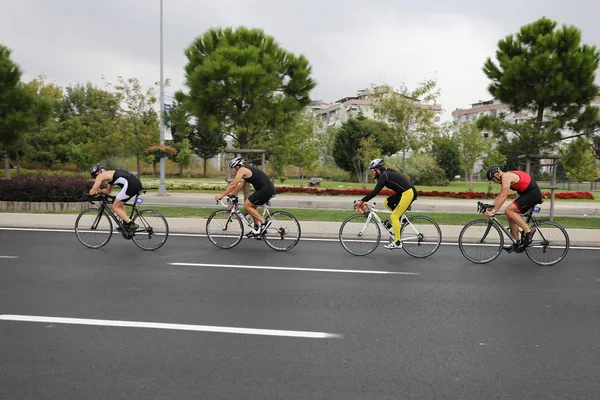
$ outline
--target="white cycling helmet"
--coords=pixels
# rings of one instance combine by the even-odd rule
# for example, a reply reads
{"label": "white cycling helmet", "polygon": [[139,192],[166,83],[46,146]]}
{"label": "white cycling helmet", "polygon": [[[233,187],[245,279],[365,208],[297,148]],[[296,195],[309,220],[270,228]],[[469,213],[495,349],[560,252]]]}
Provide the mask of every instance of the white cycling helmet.
{"label": "white cycling helmet", "polygon": [[385,164],[383,159],[379,159],[379,158],[371,161],[369,165],[369,169],[371,170],[383,167]]}
{"label": "white cycling helmet", "polygon": [[237,158],[233,158],[229,163],[229,168],[233,168],[237,166],[241,166],[244,165],[245,161],[242,157],[235,157]]}

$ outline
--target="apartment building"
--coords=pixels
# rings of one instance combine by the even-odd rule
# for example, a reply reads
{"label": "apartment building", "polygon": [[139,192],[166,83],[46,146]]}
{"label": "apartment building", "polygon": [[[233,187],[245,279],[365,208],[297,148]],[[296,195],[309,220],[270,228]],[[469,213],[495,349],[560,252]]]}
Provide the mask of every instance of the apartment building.
{"label": "apartment building", "polygon": [[[522,120],[532,118],[536,116],[534,112],[528,111],[515,113],[510,110],[508,105],[501,103],[497,98],[485,101],[479,101],[471,104],[471,108],[462,109],[458,109],[452,112],[452,117],[455,122],[462,123],[474,121],[483,116],[488,116],[495,117],[503,114],[505,120],[517,124]],[[592,100],[591,104],[600,108],[600,93]],[[483,167],[481,158],[476,164],[473,173],[475,174]],[[491,139],[492,136],[490,132],[484,130],[481,133],[485,139]],[[567,137],[576,134],[568,129],[563,132],[563,137]],[[544,117],[552,117],[553,112],[549,110],[545,110]],[[547,159],[541,163],[550,163]]]}
{"label": "apartment building", "polygon": [[[471,108],[462,109],[458,109],[452,112],[453,120],[460,123],[476,120],[480,117],[487,115],[493,117],[499,116],[500,114],[504,114],[504,120],[518,124],[521,120],[535,117],[534,113],[530,111],[515,113],[511,112],[508,106],[495,99],[485,101],[480,101],[471,104]],[[600,92],[593,101],[592,99],[592,105],[600,107]],[[482,134],[486,139],[490,139],[490,133],[483,130]],[[551,116],[554,114],[550,110],[546,110],[543,116]],[[573,132],[565,132],[564,135],[569,136]]]}
{"label": "apartment building", "polygon": [[[326,129],[331,126],[340,126],[349,119],[357,117],[361,113],[366,117],[372,119],[379,119],[375,113],[375,100],[372,98],[370,89],[357,90],[357,96],[345,97],[332,103],[328,103],[321,100],[313,101],[311,105],[313,112],[317,114],[321,120],[323,129]],[[429,107],[441,112],[441,106],[437,104],[423,104],[424,107]],[[437,114],[434,122],[439,122],[440,118]]]}

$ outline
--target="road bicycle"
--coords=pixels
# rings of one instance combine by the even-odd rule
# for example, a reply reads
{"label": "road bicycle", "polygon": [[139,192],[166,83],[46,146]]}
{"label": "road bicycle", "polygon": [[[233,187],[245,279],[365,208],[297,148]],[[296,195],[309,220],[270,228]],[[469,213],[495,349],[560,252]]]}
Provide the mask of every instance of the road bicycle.
{"label": "road bicycle", "polygon": [[96,197],[89,197],[88,201],[93,204],[99,201],[99,206],[86,209],[79,214],[75,223],[75,232],[78,239],[84,246],[94,249],[98,249],[106,245],[112,237],[113,231],[113,221],[124,238],[132,241],[140,248],[146,250],[155,250],[164,245],[168,238],[169,232],[168,224],[164,216],[157,211],[148,209],[138,210],[137,206],[143,203],[143,199],[138,197],[147,192],[143,189],[135,197],[129,217],[139,227],[134,231],[130,231],[109,205],[113,203],[116,197],[102,193]]}
{"label": "road bicycle", "polygon": [[[256,233],[253,218],[247,213],[240,210],[239,199],[237,195],[230,195],[219,202],[227,209],[217,210],[209,216],[206,225],[206,230],[209,240],[216,246],[223,249],[231,249],[240,243],[244,235],[244,226],[248,227],[247,237],[262,240],[270,247],[277,251],[288,251],[295,247],[300,240],[301,230],[298,220],[290,213],[283,211],[270,212],[270,200],[263,205],[263,219],[272,223],[264,233]],[[222,202],[226,198],[226,203]]]}
{"label": "road bicycle", "polygon": [[[541,211],[540,206],[535,206],[523,215],[528,225],[536,228],[530,244],[525,246],[514,238],[509,227],[504,227],[496,216],[507,215],[503,212],[495,214],[492,218],[478,219],[470,222],[464,226],[460,233],[458,242],[460,250],[464,257],[474,263],[482,264],[491,262],[499,256],[503,249],[508,252],[514,251],[518,253],[525,252],[531,261],[542,266],[548,266],[556,264],[565,258],[569,250],[570,242],[568,234],[564,228],[556,222],[548,221],[539,221],[532,215]],[[478,201],[477,206],[478,213],[482,213],[493,206]],[[513,242],[510,246],[504,246],[504,234]],[[523,237],[522,230],[519,236]]]}
{"label": "road bicycle", "polygon": [[[360,213],[349,217],[342,223],[339,233],[339,238],[342,245],[350,254],[361,256],[368,255],[376,249],[381,240],[381,227],[388,233],[390,242],[395,241],[391,223],[387,221],[382,221],[374,204],[363,203],[362,209],[358,209]],[[442,234],[439,225],[429,217],[420,215],[407,216],[410,206],[401,217],[401,237],[402,249],[411,256],[418,258],[428,257],[435,253],[441,244]],[[357,207],[355,200],[354,208],[356,211]]]}

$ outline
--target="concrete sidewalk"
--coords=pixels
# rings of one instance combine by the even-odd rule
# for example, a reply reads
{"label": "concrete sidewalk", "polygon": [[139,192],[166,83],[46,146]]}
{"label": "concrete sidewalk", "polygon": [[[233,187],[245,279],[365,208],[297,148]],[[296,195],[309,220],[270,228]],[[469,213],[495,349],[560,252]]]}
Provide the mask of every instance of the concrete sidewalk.
{"label": "concrete sidewalk", "polygon": [[[0,228],[32,228],[73,230],[77,214],[42,214],[20,213],[0,213]],[[337,239],[341,223],[333,222],[301,221],[302,238],[314,238]],[[167,218],[170,232],[188,234],[206,234],[206,218]],[[581,246],[600,247],[600,230],[580,229],[567,229],[572,246]],[[440,226],[444,243],[456,243],[462,226],[445,225]]]}

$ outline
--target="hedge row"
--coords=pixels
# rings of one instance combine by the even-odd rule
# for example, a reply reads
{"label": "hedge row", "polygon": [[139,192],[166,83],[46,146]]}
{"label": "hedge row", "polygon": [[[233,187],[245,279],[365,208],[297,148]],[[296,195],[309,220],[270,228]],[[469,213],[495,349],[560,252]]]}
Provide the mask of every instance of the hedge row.
{"label": "hedge row", "polygon": [[46,202],[76,202],[85,200],[85,195],[91,188],[93,184],[92,180],[79,177],[49,176],[30,176],[11,179],[4,179],[0,180],[0,201]]}

